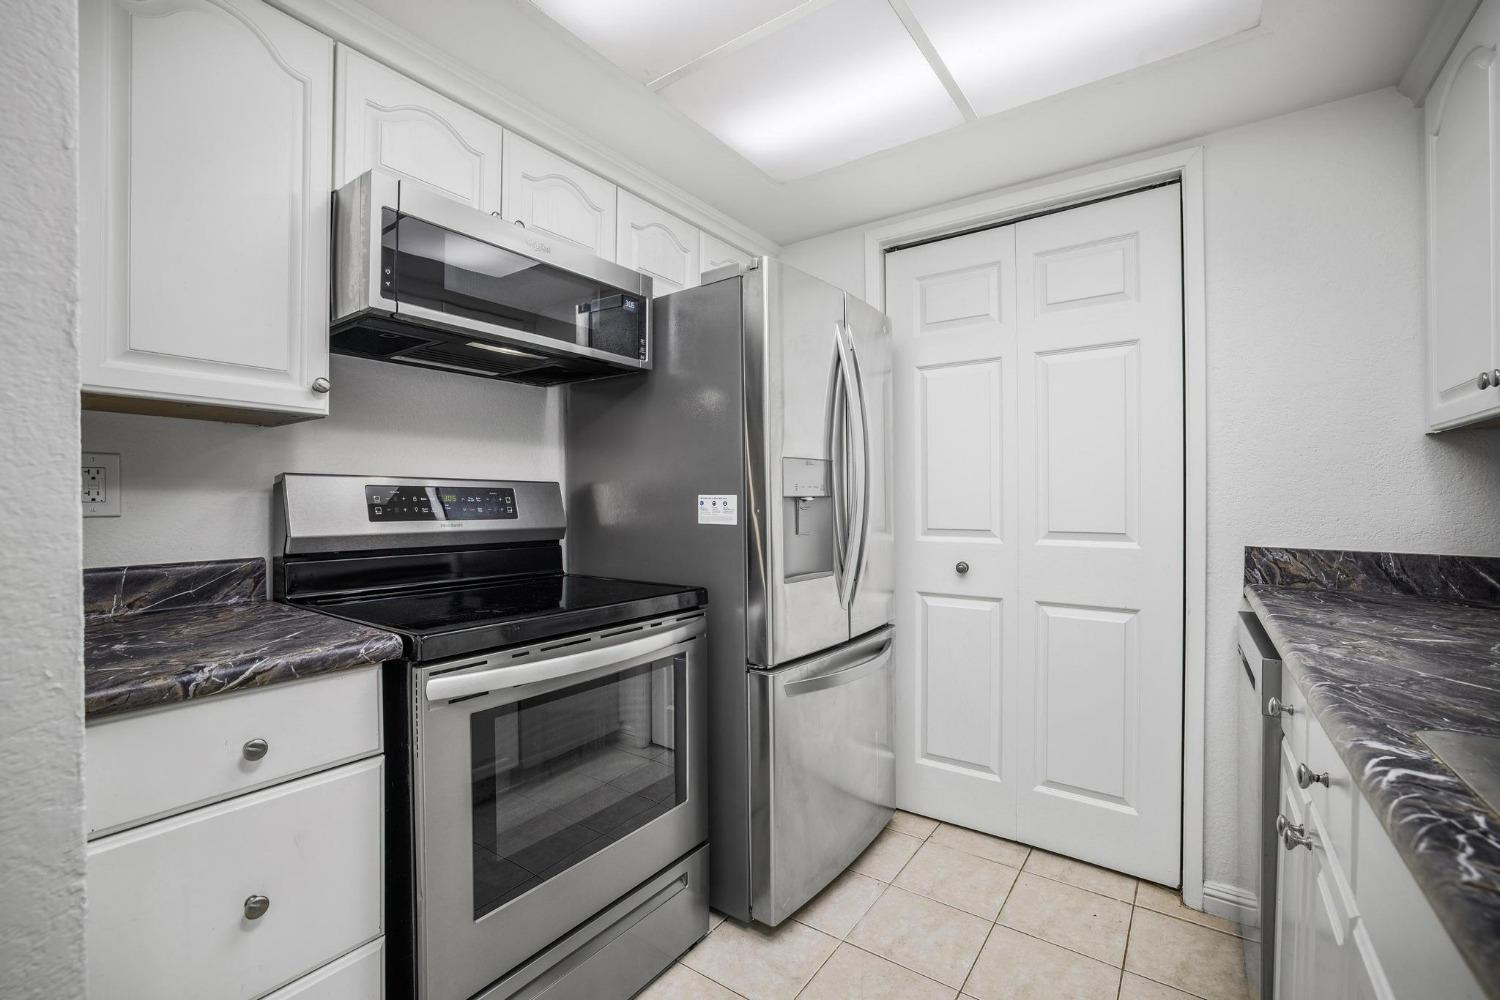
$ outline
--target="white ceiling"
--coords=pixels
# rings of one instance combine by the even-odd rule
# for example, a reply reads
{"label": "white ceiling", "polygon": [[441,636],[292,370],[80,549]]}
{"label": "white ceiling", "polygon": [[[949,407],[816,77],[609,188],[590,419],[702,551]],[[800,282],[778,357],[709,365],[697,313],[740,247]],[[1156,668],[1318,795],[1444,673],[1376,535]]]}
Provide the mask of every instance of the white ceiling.
{"label": "white ceiling", "polygon": [[[1016,43],[1017,31],[974,30],[973,0],[766,0],[546,0],[551,18],[525,0],[451,0],[416,5],[405,0],[356,0],[390,23],[673,184],[782,244],[1391,85],[1405,70],[1443,0],[1265,0],[1259,25],[1203,46],[1202,39],[1224,31],[1222,16],[1243,16],[1246,0],[987,0],[983,8],[1012,14],[1035,3],[1073,11],[1075,57],[1023,72],[1009,71],[1034,47]],[[1180,19],[1129,44],[1115,44],[1105,18],[1079,15],[1079,3],[1098,10],[1176,3],[1215,17]],[[837,165],[800,138],[826,133],[859,158]],[[570,17],[598,25],[606,14],[616,18],[593,47],[562,26]],[[952,79],[942,81],[897,11],[914,18]],[[832,90],[850,111],[841,115],[813,97]],[[975,120],[966,120],[952,89],[971,104]],[[792,180],[779,180],[749,159],[756,158]]]}
{"label": "white ceiling", "polygon": [[725,6],[669,0],[531,0],[540,10],[778,181],[789,182],[975,120],[1154,63],[1256,27],[1262,0],[802,0],[738,0]]}

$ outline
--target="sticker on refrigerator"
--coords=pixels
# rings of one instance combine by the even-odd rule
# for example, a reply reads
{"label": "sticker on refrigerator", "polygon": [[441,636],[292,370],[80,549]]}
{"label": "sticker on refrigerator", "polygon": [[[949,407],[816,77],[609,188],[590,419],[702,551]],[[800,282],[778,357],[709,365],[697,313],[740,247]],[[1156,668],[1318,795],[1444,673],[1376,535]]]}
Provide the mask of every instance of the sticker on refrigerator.
{"label": "sticker on refrigerator", "polygon": [[699,495],[697,504],[698,524],[737,525],[737,495]]}

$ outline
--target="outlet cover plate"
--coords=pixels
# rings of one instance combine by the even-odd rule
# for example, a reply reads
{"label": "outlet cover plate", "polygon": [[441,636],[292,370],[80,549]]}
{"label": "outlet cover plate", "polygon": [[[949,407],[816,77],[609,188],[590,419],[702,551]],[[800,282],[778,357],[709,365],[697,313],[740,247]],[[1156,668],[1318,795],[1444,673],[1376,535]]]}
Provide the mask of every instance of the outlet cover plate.
{"label": "outlet cover plate", "polygon": [[82,512],[84,517],[116,517],[121,515],[121,494],[120,455],[116,453],[82,453]]}

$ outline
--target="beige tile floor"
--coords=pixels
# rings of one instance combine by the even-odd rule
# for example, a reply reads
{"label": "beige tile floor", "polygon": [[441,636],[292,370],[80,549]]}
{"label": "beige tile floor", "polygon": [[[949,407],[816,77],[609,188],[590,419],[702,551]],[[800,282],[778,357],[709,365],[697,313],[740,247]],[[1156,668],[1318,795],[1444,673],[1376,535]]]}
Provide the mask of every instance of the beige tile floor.
{"label": "beige tile floor", "polygon": [[1241,944],[1229,922],[1185,908],[1175,891],[1025,846],[906,813],[900,813],[850,868],[792,918],[773,930],[712,916],[708,935],[640,995],[645,1000],[915,1000],[1181,1000],[1246,1000]]}

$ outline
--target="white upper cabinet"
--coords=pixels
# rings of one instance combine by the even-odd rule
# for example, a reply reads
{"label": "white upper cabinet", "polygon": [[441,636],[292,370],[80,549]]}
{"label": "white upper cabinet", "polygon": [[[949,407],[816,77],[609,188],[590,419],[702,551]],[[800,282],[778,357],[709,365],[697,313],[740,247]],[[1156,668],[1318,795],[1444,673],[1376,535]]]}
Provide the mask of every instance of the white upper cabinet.
{"label": "white upper cabinet", "polygon": [[701,274],[729,265],[747,265],[754,256],[730,244],[707,232],[702,232],[700,236],[700,258],[699,269]]}
{"label": "white upper cabinet", "polygon": [[1478,10],[1427,98],[1425,128],[1428,216],[1428,325],[1427,404],[1429,429],[1443,430],[1500,417],[1500,328],[1496,323],[1497,281],[1494,253],[1497,218],[1496,45],[1500,38],[1500,5],[1490,1]]}
{"label": "white upper cabinet", "polygon": [[503,183],[504,217],[550,238],[557,239],[609,260],[616,260],[617,187],[606,180],[514,133],[507,132],[505,140]]}
{"label": "white upper cabinet", "polygon": [[341,185],[370,169],[378,167],[425,184],[447,196],[488,212],[501,210],[502,126],[341,44],[338,49],[338,116],[335,145],[337,184]]}
{"label": "white upper cabinet", "polygon": [[618,192],[618,263],[649,274],[654,280],[653,294],[659,296],[697,285],[699,281],[699,232],[694,226],[624,190]]}
{"label": "white upper cabinet", "polygon": [[332,139],[333,43],[319,33],[256,0],[83,0],[81,7],[81,356],[86,406],[272,422],[327,414],[328,245]]}

